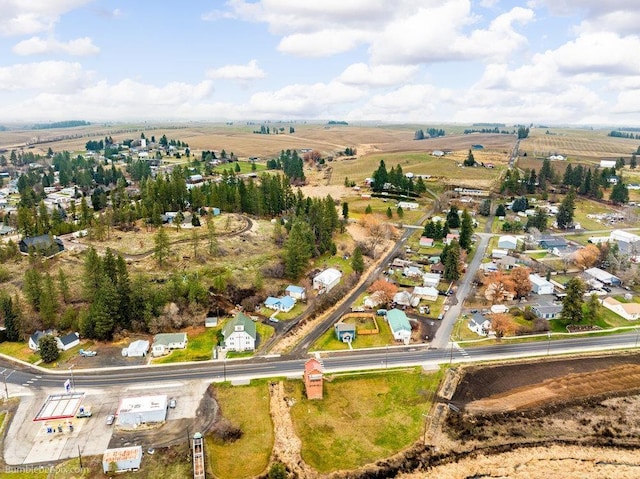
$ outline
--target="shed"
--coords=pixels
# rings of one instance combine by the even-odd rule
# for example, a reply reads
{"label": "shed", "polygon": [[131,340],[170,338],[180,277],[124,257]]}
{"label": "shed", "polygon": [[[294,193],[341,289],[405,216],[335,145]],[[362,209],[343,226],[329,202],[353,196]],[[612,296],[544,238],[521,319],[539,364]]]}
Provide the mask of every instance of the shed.
{"label": "shed", "polygon": [[501,304],[495,304],[490,307],[491,314],[500,314],[505,313],[509,310],[508,309],[505,305]]}
{"label": "shed", "polygon": [[142,457],[142,446],[133,446],[128,447],[109,449],[105,450],[102,461],[103,471],[106,474],[110,472],[121,472],[133,470],[134,471],[140,468]]}
{"label": "shed", "polygon": [[621,285],[621,280],[617,277],[610,273],[597,267],[593,267],[585,270],[585,274],[595,279],[604,284],[611,285]]}
{"label": "shed", "polygon": [[285,289],[285,293],[289,296],[296,299],[297,300],[304,300],[306,297],[306,291],[304,287],[295,285],[290,285]]}
{"label": "shed", "polygon": [[422,247],[432,247],[434,243],[434,239],[428,237],[422,236],[419,241],[419,246]]}
{"label": "shed", "polygon": [[167,401],[167,395],[156,395],[154,396],[130,397],[121,400],[116,413],[117,419],[118,426],[136,426],[147,423],[157,423],[166,421]]}
{"label": "shed", "polygon": [[136,340],[131,343],[128,347],[123,349],[122,355],[128,357],[145,357],[149,350],[149,340]]}
{"label": "shed", "polygon": [[387,312],[386,317],[395,341],[401,341],[405,344],[409,344],[411,336],[411,326],[407,317],[403,311],[396,309],[392,309]]}

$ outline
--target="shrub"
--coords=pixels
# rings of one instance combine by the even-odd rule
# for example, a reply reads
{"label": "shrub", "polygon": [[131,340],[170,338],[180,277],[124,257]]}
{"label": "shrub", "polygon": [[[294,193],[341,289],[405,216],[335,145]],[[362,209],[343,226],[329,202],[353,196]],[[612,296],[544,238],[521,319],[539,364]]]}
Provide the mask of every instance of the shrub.
{"label": "shrub", "polygon": [[45,363],[50,363],[56,361],[59,357],[59,352],[57,342],[55,338],[51,335],[46,335],[39,339],[40,356]]}

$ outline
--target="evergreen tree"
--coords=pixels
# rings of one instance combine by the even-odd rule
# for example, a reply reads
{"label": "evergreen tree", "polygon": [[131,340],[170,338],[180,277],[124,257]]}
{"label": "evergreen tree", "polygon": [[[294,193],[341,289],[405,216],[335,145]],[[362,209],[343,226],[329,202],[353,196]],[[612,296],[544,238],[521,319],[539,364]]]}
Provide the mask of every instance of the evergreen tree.
{"label": "evergreen tree", "polygon": [[84,296],[87,301],[92,302],[96,292],[100,285],[103,273],[102,266],[102,261],[93,247],[90,247],[86,254],[84,262],[83,287]]}
{"label": "evergreen tree", "polygon": [[294,280],[299,278],[303,271],[305,270],[312,255],[313,233],[308,223],[301,218],[294,218],[289,235],[284,245],[284,256],[285,270],[287,277]]}
{"label": "evergreen tree", "polygon": [[32,267],[27,269],[24,275],[23,291],[28,302],[35,310],[39,311],[42,292],[42,274],[35,268]]}
{"label": "evergreen tree", "polygon": [[559,229],[565,229],[571,226],[573,222],[574,211],[575,207],[575,192],[572,188],[565,197],[562,202],[558,209],[558,212],[556,216],[556,221]]}
{"label": "evergreen tree", "polygon": [[19,341],[20,337],[20,329],[18,311],[11,297],[3,291],[0,295],[0,315],[3,318],[6,331],[7,340],[13,342]]}
{"label": "evergreen tree", "polygon": [[479,208],[479,214],[486,217],[490,216],[491,210],[491,200],[489,199],[484,199]]}
{"label": "evergreen tree", "polygon": [[372,209],[370,204],[369,203],[365,209],[365,214],[370,214],[372,213]]}
{"label": "evergreen tree", "polygon": [[637,166],[637,154],[635,153],[633,153],[631,157],[629,165],[630,167],[630,169],[635,169]]}
{"label": "evergreen tree", "polygon": [[398,206],[396,212],[397,216],[401,219],[403,218],[404,214],[403,208],[400,206]]}
{"label": "evergreen tree", "polygon": [[463,164],[468,167],[472,167],[474,166],[476,162],[473,154],[471,150],[471,148],[468,152],[468,156],[467,157],[464,161]]}
{"label": "evergreen tree", "polygon": [[102,282],[99,291],[96,292],[95,298],[89,310],[89,314],[93,322],[93,337],[100,340],[106,340],[111,339],[114,330],[115,322],[118,312],[118,294],[113,284],[105,277]]}
{"label": "evergreen tree", "polygon": [[359,246],[355,247],[351,260],[351,264],[354,272],[361,274],[364,270],[364,261],[362,252]]}
{"label": "evergreen tree", "polygon": [[574,277],[567,282],[565,290],[566,295],[563,300],[563,307],[561,315],[562,321],[566,324],[573,324],[578,323],[581,321],[583,313],[582,309],[583,301],[583,296],[585,288],[584,284],[581,279]]}
{"label": "evergreen tree", "polygon": [[621,181],[619,181],[613,188],[610,196],[610,200],[615,203],[620,204],[624,204],[628,203],[629,199],[629,193],[626,184]]}
{"label": "evergreen tree", "polygon": [[583,319],[589,324],[594,324],[597,320],[600,313],[601,305],[598,297],[596,293],[590,295],[589,299],[584,306],[583,311],[584,309]]}
{"label": "evergreen tree", "polygon": [[527,221],[526,228],[527,230],[531,228],[535,228],[542,232],[546,230],[548,221],[548,216],[545,211],[540,208],[536,208],[534,216],[529,216]]}
{"label": "evergreen tree", "polygon": [[372,187],[374,192],[380,192],[384,189],[384,185],[388,182],[388,178],[389,174],[387,170],[383,159],[382,161],[381,159],[378,169],[374,172],[373,177],[373,183]]}
{"label": "evergreen tree", "polygon": [[51,363],[55,361],[59,358],[59,353],[57,341],[53,335],[48,334],[40,338],[38,345],[39,347],[39,352],[43,362],[47,363]]}
{"label": "evergreen tree", "polygon": [[[460,247],[459,243],[455,240],[453,240],[446,249],[446,253],[444,261],[444,278],[449,281],[457,281],[460,277],[459,267],[460,255]],[[444,249],[443,252],[444,255]]]}
{"label": "evergreen tree", "polygon": [[391,219],[393,215],[392,211],[390,207],[388,207],[386,211],[386,214],[387,218]]}
{"label": "evergreen tree", "polygon": [[499,217],[505,217],[506,215],[506,209],[504,205],[505,204],[499,204],[496,208],[496,210],[495,215]]}
{"label": "evergreen tree", "polygon": [[471,216],[467,209],[463,209],[462,218],[460,229],[459,242],[460,247],[467,251],[471,251],[472,242],[471,240],[473,232],[473,225]]}
{"label": "evergreen tree", "polygon": [[154,256],[157,262],[159,267],[163,267],[167,260],[169,256],[170,250],[169,238],[167,233],[161,226],[158,231],[154,237]]}
{"label": "evergreen tree", "polygon": [[53,326],[58,308],[57,294],[53,279],[48,272],[44,277],[41,297],[40,300],[40,313],[45,327],[49,328]]}
{"label": "evergreen tree", "polygon": [[460,225],[460,218],[458,214],[458,208],[454,205],[452,205],[447,215],[446,222],[449,228],[454,229],[458,228]]}

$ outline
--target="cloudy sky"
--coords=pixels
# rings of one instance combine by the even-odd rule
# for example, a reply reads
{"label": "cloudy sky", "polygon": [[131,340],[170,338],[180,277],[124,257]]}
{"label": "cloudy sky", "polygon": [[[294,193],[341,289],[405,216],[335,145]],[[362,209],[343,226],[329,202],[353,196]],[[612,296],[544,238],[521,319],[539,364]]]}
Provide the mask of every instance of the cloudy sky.
{"label": "cloudy sky", "polygon": [[180,0],[0,0],[0,121],[113,120],[188,120],[299,119],[374,120],[386,122],[532,122],[552,124],[587,124],[640,125],[640,0]]}

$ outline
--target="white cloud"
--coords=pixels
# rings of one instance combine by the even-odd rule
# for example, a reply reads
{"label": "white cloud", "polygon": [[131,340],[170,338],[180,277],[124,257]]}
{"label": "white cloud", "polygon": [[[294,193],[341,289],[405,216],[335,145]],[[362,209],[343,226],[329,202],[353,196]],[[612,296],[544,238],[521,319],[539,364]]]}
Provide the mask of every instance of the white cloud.
{"label": "white cloud", "polygon": [[318,57],[329,56],[349,51],[355,48],[359,45],[367,41],[370,36],[367,32],[352,30],[339,29],[337,30],[324,30],[316,32],[306,33],[297,33],[285,36],[280,42],[278,46],[278,50],[285,53],[303,57]]}
{"label": "white cloud", "polygon": [[90,2],[90,0],[0,0],[0,35],[4,36],[8,36],[32,34],[47,30],[51,30],[61,15]]}
{"label": "white cloud", "polygon": [[275,117],[291,117],[314,118],[330,116],[336,104],[340,106],[340,112],[346,108],[345,104],[355,102],[364,96],[364,92],[360,89],[335,81],[328,83],[304,84],[290,85],[276,91],[266,91],[253,94],[248,105],[249,110],[260,116]]}
{"label": "white cloud", "polygon": [[60,53],[76,56],[84,56],[95,55],[99,53],[100,49],[92,43],[91,38],[85,37],[72,40],[65,42],[52,38],[44,39],[38,36],[34,36],[27,40],[24,40],[15,45],[13,48],[14,53],[25,56],[37,54]]}
{"label": "white cloud", "polygon": [[377,65],[371,66],[364,63],[355,63],[346,68],[338,78],[338,81],[350,85],[376,87],[383,87],[392,86],[407,82],[414,76],[418,69],[416,65]]}
{"label": "white cloud", "polygon": [[93,75],[89,72],[84,71],[79,63],[73,63],[58,61],[45,61],[36,63],[18,64],[6,67],[0,67],[0,90],[14,91],[25,90],[43,90],[60,93],[71,92],[88,85]]}
{"label": "white cloud", "polygon": [[245,65],[227,65],[217,68],[208,70],[206,74],[208,78],[215,79],[225,79],[242,81],[246,82],[247,81],[265,78],[267,74],[258,65],[257,60],[253,59]]}

